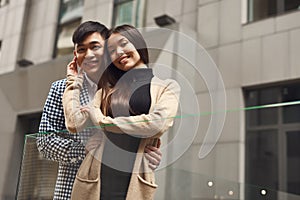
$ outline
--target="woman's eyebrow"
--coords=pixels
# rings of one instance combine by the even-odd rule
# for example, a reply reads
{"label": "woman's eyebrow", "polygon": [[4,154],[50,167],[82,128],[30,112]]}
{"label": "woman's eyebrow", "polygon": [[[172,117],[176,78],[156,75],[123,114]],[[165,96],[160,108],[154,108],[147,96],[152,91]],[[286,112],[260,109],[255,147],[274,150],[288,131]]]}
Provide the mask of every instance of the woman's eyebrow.
{"label": "woman's eyebrow", "polygon": [[[124,37],[120,38],[117,42],[118,44],[124,40],[127,40],[125,39],[127,38]],[[108,45],[107,48],[111,48],[115,45]]]}
{"label": "woman's eyebrow", "polygon": [[109,49],[113,47],[113,45],[108,45],[107,48]]}
{"label": "woman's eyebrow", "polygon": [[127,40],[125,39],[127,38],[123,37],[122,38],[118,40],[118,43],[122,42],[123,40]]}

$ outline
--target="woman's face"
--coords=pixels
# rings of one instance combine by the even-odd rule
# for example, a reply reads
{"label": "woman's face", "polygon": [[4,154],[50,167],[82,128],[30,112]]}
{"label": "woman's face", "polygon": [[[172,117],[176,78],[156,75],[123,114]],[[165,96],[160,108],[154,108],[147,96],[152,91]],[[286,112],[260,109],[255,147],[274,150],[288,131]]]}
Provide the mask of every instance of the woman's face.
{"label": "woman's face", "polygon": [[144,62],[142,61],[140,56],[137,50],[133,44],[125,37],[118,33],[113,33],[109,38],[107,42],[108,50],[111,59],[114,65],[119,69],[125,71],[144,65]]}

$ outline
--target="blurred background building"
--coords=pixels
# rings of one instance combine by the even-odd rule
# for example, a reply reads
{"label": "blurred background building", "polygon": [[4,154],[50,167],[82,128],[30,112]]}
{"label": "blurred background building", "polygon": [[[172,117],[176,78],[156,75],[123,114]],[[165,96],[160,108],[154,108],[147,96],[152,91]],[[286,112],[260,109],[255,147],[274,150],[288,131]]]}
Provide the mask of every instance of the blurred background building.
{"label": "blurred background building", "polygon": [[[227,114],[222,134],[213,150],[204,159],[199,159],[198,154],[210,121],[210,116],[201,117],[199,128],[193,142],[184,154],[174,163],[166,168],[157,171],[157,181],[160,186],[155,199],[246,199],[250,200],[265,199],[275,200],[279,199],[292,200],[300,199],[300,107],[299,103],[300,97],[300,0],[0,0],[0,103],[1,107],[0,134],[1,163],[0,168],[0,199],[14,199],[17,195],[21,164],[32,167],[26,168],[30,180],[21,187],[29,186],[19,199],[51,199],[51,184],[55,178],[55,167],[53,163],[30,161],[22,163],[25,134],[37,132],[42,109],[52,82],[65,77],[66,65],[72,58],[73,45],[71,39],[74,28],[85,20],[97,20],[110,27],[118,24],[129,23],[139,27],[164,27],[186,35],[204,47],[218,67],[224,82],[227,98]],[[173,55],[159,51],[153,54],[152,61],[174,67],[189,80],[195,89],[195,94],[199,100],[201,111],[210,113],[209,93],[202,78],[191,70],[191,66]],[[163,44],[168,38],[160,37],[158,33],[154,39]],[[31,154],[32,160],[42,159],[36,154]],[[189,50],[192,55],[195,50],[191,46]],[[172,40],[172,45],[176,46],[178,41]],[[272,105],[266,109],[260,105]],[[25,148],[36,148],[30,145]],[[242,109],[246,107],[253,109]]]}

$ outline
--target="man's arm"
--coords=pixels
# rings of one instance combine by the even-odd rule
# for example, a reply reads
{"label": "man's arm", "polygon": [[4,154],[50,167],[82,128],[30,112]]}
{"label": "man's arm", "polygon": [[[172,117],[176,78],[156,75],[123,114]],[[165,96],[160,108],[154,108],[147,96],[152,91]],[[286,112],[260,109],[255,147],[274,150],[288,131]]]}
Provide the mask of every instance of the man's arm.
{"label": "man's arm", "polygon": [[75,163],[82,160],[85,155],[85,150],[84,146],[81,142],[74,139],[75,135],[74,134],[70,135],[65,129],[65,123],[63,110],[62,103],[62,95],[65,88],[65,80],[61,80],[52,84],[51,88],[44,106],[43,112],[40,124],[38,137],[37,140],[37,146],[40,153],[47,159],[63,163]]}

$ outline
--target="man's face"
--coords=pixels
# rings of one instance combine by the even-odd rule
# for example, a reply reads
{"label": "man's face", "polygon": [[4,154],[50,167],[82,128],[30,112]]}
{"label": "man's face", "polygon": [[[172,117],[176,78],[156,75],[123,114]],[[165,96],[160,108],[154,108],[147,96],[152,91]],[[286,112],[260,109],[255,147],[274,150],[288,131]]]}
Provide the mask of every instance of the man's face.
{"label": "man's face", "polygon": [[84,70],[87,75],[92,77],[95,73],[99,72],[100,69],[104,51],[104,43],[105,41],[100,34],[100,33],[96,32],[87,36],[82,43],[75,44],[75,47],[74,54],[76,57],[77,64]]}

